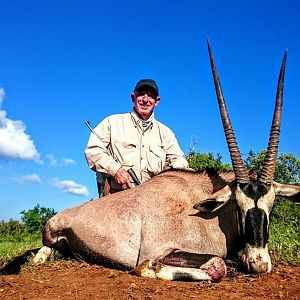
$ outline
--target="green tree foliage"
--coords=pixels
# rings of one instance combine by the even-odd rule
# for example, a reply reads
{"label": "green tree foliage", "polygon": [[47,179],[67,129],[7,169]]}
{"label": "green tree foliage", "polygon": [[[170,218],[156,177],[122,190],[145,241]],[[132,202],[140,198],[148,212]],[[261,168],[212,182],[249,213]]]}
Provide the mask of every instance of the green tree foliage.
{"label": "green tree foliage", "polygon": [[24,225],[22,224],[18,221],[11,219],[7,222],[3,221],[0,221],[0,236],[2,239],[11,237],[15,235],[21,235],[24,231]]}
{"label": "green tree foliage", "polygon": [[189,167],[194,169],[196,171],[202,171],[207,169],[211,170],[220,171],[227,171],[232,170],[231,166],[229,164],[223,163],[222,162],[222,156],[218,153],[215,158],[214,153],[198,153],[191,149],[189,153],[186,157],[189,163]]}
{"label": "green tree foliage", "polygon": [[41,232],[42,229],[45,224],[49,218],[50,218],[57,213],[51,208],[40,207],[39,203],[32,209],[30,209],[26,211],[24,209],[20,214],[22,215],[21,219],[24,224],[25,228],[26,231],[31,234],[35,232]]}
{"label": "green tree foliage", "polygon": [[31,239],[35,237],[40,237],[42,229],[46,222],[51,217],[56,213],[54,209],[42,207],[38,204],[32,209],[25,211],[25,210],[21,212],[21,221],[11,219],[7,222],[3,221],[4,220],[0,221],[0,242],[11,242],[15,241],[19,242],[25,240],[29,238]]}
{"label": "green tree foliage", "polygon": [[[300,185],[300,161],[294,154],[290,154],[280,153],[277,160],[276,165],[274,179],[276,182],[290,184]],[[245,163],[248,168],[255,171],[259,173],[261,172],[263,166],[263,162],[266,154],[266,150],[256,153],[250,149],[248,156],[245,160]]]}

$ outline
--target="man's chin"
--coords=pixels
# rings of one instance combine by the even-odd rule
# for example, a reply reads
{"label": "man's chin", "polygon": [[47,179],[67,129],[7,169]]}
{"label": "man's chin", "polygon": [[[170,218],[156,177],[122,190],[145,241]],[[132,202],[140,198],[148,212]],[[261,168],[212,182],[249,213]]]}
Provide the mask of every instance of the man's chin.
{"label": "man's chin", "polygon": [[140,113],[141,117],[145,120],[148,119],[150,115],[149,112],[145,111],[147,112],[141,111]]}

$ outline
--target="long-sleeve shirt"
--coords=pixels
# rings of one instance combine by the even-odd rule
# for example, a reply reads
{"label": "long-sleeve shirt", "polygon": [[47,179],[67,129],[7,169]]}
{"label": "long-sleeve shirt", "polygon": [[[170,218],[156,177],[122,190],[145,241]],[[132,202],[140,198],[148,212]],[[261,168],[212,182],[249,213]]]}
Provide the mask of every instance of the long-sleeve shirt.
{"label": "long-sleeve shirt", "polygon": [[188,164],[173,132],[166,126],[155,119],[153,113],[147,121],[140,119],[134,109],[131,113],[119,114],[112,115],[104,119],[94,130],[97,135],[91,133],[87,146],[85,150],[85,154],[89,167],[96,172],[105,173],[113,177],[119,168],[123,166],[126,170],[132,167],[141,182],[145,182],[155,175],[165,169],[172,168],[184,169],[188,168]]}

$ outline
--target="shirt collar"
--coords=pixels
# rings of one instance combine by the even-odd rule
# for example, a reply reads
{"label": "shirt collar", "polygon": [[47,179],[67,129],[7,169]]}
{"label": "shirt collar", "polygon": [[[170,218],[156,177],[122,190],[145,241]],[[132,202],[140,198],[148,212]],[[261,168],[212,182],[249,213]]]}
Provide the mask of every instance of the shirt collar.
{"label": "shirt collar", "polygon": [[139,123],[141,122],[152,123],[154,119],[154,112],[152,112],[152,114],[150,116],[147,120],[143,120],[138,113],[134,107],[133,110],[132,109],[131,114],[135,121]]}
{"label": "shirt collar", "polygon": [[[153,125],[154,117],[154,113],[153,111],[151,115],[147,120],[143,120],[135,109],[134,107],[132,111],[131,110],[131,115],[133,122],[137,125],[142,129],[148,128]],[[144,123],[144,127],[143,125]]]}

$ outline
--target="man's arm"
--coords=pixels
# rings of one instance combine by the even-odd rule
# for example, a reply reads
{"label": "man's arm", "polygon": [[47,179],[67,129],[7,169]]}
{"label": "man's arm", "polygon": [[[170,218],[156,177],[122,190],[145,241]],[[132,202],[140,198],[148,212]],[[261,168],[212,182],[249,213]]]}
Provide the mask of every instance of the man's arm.
{"label": "man's arm", "polygon": [[98,172],[106,173],[114,177],[120,167],[122,167],[121,163],[117,161],[118,160],[113,157],[113,153],[109,150],[110,140],[110,122],[109,118],[105,118],[94,130],[95,134],[91,133],[87,146],[85,150],[85,155],[87,162],[89,166],[93,171]]}
{"label": "man's arm", "polygon": [[167,167],[173,168],[176,169],[188,169],[189,167],[188,162],[185,157],[183,151],[182,151],[176,138],[174,133],[170,130],[167,135],[166,156],[166,163]]}
{"label": "man's arm", "polygon": [[90,168],[94,171],[108,174],[114,178],[116,182],[122,186],[122,189],[124,189],[132,187],[132,180],[130,176],[117,159],[113,157],[113,152],[110,148],[111,134],[110,125],[110,121],[109,117],[105,119],[95,128],[93,133],[91,133],[87,146],[85,150],[85,156],[88,164]]}

